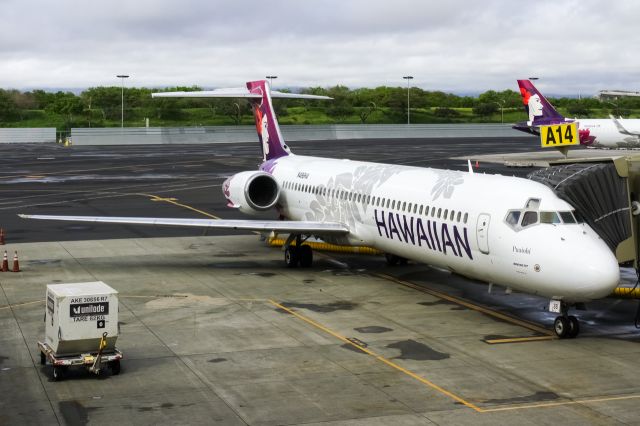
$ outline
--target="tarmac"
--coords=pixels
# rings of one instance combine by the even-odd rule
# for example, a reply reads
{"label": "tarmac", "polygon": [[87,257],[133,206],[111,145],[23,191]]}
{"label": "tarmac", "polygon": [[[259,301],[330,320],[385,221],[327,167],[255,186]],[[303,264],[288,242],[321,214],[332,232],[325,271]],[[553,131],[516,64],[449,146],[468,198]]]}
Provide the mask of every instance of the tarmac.
{"label": "tarmac", "polygon": [[[192,235],[193,230],[117,227],[67,228],[71,225],[14,220],[14,212],[197,217],[208,215],[230,217],[218,188],[226,173],[256,166],[255,145],[217,147],[17,148],[1,148],[5,164],[0,192],[0,214],[7,230],[7,250],[20,252],[21,273],[0,272],[0,424],[209,424],[294,425],[567,424],[638,424],[640,416],[640,374],[636,366],[640,350],[640,333],[633,325],[636,301],[605,299],[578,313],[583,331],[577,339],[557,340],[550,330],[552,316],[545,311],[548,300],[495,288],[489,295],[488,286],[421,264],[388,268],[381,256],[317,252],[313,268],[285,269],[281,250],[252,235]],[[120,334],[117,345],[124,354],[121,374],[96,377],[83,370],[71,370],[64,381],[52,382],[49,366],[40,366],[36,341],[42,340],[45,284],[102,280],[120,292]],[[451,157],[505,151],[505,141],[460,140],[443,142],[401,141],[392,152],[388,144],[353,142],[339,148],[331,143],[291,145],[295,153],[371,159],[382,153],[380,161],[465,169],[466,162]],[[480,162],[480,169],[490,172],[512,170],[501,165],[490,167]],[[624,281],[634,282],[633,271],[623,269]],[[509,148],[524,152],[531,149],[523,143]]]}

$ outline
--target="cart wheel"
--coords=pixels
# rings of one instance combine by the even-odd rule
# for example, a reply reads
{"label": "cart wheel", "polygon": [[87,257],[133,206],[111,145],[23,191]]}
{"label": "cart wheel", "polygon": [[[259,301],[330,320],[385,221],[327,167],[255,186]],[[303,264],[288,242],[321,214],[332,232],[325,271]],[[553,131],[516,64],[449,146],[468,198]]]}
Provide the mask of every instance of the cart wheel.
{"label": "cart wheel", "polygon": [[40,363],[41,365],[45,365],[46,363],[46,357],[44,353],[42,352],[40,352]]}
{"label": "cart wheel", "polygon": [[109,365],[111,370],[112,375],[117,375],[119,374],[121,369],[120,360],[115,360],[111,362],[110,363]]}
{"label": "cart wheel", "polygon": [[53,365],[53,370],[52,377],[54,381],[58,381],[62,380],[64,375],[62,367],[54,366]]}

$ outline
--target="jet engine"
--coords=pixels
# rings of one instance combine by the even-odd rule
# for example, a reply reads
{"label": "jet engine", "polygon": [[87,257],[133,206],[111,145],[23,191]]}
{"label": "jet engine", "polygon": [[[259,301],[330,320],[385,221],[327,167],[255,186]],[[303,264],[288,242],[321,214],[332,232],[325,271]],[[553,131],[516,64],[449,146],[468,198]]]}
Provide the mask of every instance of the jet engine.
{"label": "jet engine", "polygon": [[223,193],[228,201],[228,207],[237,208],[242,212],[246,214],[256,214],[274,207],[278,201],[280,196],[280,188],[276,180],[270,174],[260,171],[246,171],[234,175],[230,177],[223,183],[222,187]]}

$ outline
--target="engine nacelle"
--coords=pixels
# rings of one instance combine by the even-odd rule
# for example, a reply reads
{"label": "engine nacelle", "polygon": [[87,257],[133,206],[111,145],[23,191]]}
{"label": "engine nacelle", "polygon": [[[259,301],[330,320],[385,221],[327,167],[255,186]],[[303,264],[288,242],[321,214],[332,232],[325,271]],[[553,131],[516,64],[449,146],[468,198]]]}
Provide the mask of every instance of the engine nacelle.
{"label": "engine nacelle", "polygon": [[249,214],[255,214],[259,212],[267,210],[275,206],[279,199],[280,195],[280,188],[276,180],[270,174],[260,171],[248,171],[235,174],[226,180],[222,186],[223,193],[228,201],[228,207],[237,208],[244,213]]}

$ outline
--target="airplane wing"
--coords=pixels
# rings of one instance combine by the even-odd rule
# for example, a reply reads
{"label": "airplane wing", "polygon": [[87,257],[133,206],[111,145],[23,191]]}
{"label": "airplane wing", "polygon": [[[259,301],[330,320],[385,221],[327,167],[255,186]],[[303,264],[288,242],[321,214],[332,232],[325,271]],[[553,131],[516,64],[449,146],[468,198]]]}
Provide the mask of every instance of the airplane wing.
{"label": "airplane wing", "polygon": [[123,217],[77,216],[19,214],[20,218],[29,219],[53,220],[83,222],[146,225],[176,226],[214,228],[268,232],[298,233],[328,235],[343,235],[349,233],[349,228],[344,224],[337,222],[299,221],[277,221],[247,220],[201,219],[163,218]]}
{"label": "airplane wing", "polygon": [[628,130],[623,126],[621,122],[612,115],[610,115],[611,120],[612,120],[616,127],[618,131],[622,134],[633,136],[640,136],[640,132],[632,132]]}
{"label": "airplane wing", "polygon": [[[162,97],[171,98],[211,98],[215,97],[228,98],[262,98],[262,94],[256,93],[252,93],[246,88],[232,88],[218,89],[210,91],[170,92],[164,92],[152,93],[152,98],[158,98]],[[270,91],[271,97],[274,98],[311,99],[320,100],[331,100],[332,98],[327,96],[304,94],[289,93],[276,91]]]}

